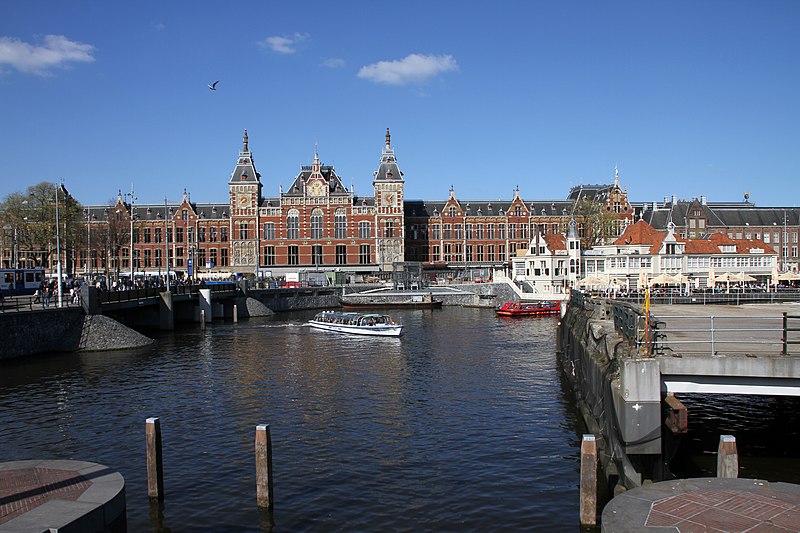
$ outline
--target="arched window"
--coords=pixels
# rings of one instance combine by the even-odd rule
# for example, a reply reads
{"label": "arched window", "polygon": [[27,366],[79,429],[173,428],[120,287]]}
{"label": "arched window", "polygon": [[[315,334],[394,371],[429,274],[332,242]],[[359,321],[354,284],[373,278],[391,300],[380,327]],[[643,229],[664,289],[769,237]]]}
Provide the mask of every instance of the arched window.
{"label": "arched window", "polygon": [[287,218],[287,239],[299,239],[299,211],[295,209],[291,209],[288,213]]}
{"label": "arched window", "polygon": [[311,235],[309,236],[313,239],[321,239],[323,236],[323,212],[320,208],[316,208],[311,212],[310,225]]}
{"label": "arched window", "polygon": [[335,233],[334,237],[337,239],[342,239],[347,238],[347,225],[346,210],[343,208],[337,208],[335,212]]}
{"label": "arched window", "polygon": [[367,239],[372,237],[371,232],[371,226],[370,222],[366,221],[360,221],[359,224],[359,239]]}

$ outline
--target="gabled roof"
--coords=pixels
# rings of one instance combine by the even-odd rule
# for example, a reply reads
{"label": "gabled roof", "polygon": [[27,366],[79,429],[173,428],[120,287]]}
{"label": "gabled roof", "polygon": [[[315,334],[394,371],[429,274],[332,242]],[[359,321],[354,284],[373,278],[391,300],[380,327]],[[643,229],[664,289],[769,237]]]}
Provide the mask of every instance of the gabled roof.
{"label": "gabled roof", "polygon": [[288,190],[284,192],[284,196],[303,196],[305,193],[305,185],[312,176],[319,176],[327,183],[328,189],[328,195],[333,196],[341,195],[345,196],[350,194],[337,174],[333,166],[320,164],[318,155],[316,152],[314,162],[311,166],[302,166],[300,172],[293,181]]}
{"label": "gabled roof", "polygon": [[240,151],[236,166],[232,173],[228,184],[241,183],[260,183],[260,176],[255,169],[253,156],[249,150],[247,131],[245,129],[243,137],[243,150]]}
{"label": "gabled roof", "polygon": [[548,249],[552,252],[559,250],[567,250],[566,242],[566,238],[562,234],[558,233],[548,233],[540,235],[547,245]]}
{"label": "gabled roof", "polygon": [[635,223],[626,227],[622,234],[614,243],[617,245],[653,245],[660,235],[659,247],[667,232],[661,232],[657,230],[652,226],[643,220],[640,220]]}

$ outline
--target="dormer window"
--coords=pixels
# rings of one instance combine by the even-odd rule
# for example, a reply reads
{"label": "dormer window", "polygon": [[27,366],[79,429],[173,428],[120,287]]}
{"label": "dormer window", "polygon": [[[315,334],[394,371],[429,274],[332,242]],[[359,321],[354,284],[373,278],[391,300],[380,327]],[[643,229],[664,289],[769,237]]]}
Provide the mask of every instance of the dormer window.
{"label": "dormer window", "polygon": [[246,181],[248,176],[247,176],[246,172],[243,172],[241,176],[241,180],[244,181]]}

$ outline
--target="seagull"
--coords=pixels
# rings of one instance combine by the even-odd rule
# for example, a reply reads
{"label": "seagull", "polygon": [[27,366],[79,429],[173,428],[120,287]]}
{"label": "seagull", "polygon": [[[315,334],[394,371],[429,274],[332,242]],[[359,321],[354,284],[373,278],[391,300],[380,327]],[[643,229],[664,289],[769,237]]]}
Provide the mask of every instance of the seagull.
{"label": "seagull", "polygon": [[210,90],[214,91],[216,90],[216,86],[219,82],[221,80],[218,80],[213,83],[214,84],[209,84],[208,87]]}

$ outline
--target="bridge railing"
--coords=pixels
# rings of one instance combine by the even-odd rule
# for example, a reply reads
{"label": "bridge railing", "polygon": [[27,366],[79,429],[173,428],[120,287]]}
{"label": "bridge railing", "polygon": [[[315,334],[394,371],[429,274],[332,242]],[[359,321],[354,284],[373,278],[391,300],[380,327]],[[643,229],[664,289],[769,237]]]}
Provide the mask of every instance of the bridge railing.
{"label": "bridge railing", "polygon": [[800,339],[798,336],[798,332],[800,332],[800,316],[796,315],[790,315],[784,311],[782,319],[783,332],[782,339],[782,355],[789,355],[789,346],[800,344]]}
{"label": "bridge railing", "polygon": [[[784,313],[785,319],[781,315],[765,316],[750,316],[746,315],[724,316],[711,315],[705,316],[659,315],[658,319],[663,324],[659,326],[653,353],[660,354],[669,352],[676,353],[691,353],[717,355],[721,353],[736,354],[755,354],[773,351],[776,354],[779,350],[782,355],[789,355],[788,345],[800,343],[800,338],[792,332],[800,332],[800,328],[790,328],[790,317]],[[800,317],[791,317],[791,319],[800,319]]]}

